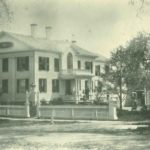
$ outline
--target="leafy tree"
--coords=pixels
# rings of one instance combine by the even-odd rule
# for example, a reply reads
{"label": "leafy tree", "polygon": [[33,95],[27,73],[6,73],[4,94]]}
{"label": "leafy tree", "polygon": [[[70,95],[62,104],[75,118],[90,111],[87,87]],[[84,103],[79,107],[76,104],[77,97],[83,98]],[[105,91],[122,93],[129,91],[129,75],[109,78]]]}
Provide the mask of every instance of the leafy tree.
{"label": "leafy tree", "polygon": [[143,33],[139,33],[138,35],[129,42],[128,43],[125,47],[120,46],[113,52],[112,53],[109,63],[111,67],[110,66],[110,70],[107,76],[106,75],[107,80],[108,80],[114,84],[114,91],[115,89],[117,93],[118,92],[120,103],[120,109],[122,109],[122,95],[125,91],[126,87],[128,91],[142,90],[146,87],[147,89],[149,86],[148,82],[147,84],[147,79],[150,78],[149,73],[146,72],[145,69],[150,67],[150,63],[148,62],[146,62],[146,58],[145,54],[149,53],[148,52],[148,42],[150,38],[150,35]]}
{"label": "leafy tree", "polygon": [[147,47],[150,36],[145,34],[146,33],[140,33],[139,35],[131,40],[125,50],[126,54],[125,58],[125,63],[126,65],[124,75],[125,82],[128,88],[128,90],[135,90],[144,89],[145,86],[149,86],[148,85],[146,81],[146,77],[148,77],[145,71],[149,66],[149,63],[146,62],[146,55],[144,55],[148,53],[148,47]]}
{"label": "leafy tree", "polygon": [[109,89],[110,90],[114,93],[114,92],[118,94],[120,102],[120,109],[122,109],[122,98],[123,88],[125,87],[125,83],[123,82],[125,66],[125,49],[121,46],[119,47],[113,52],[112,51],[110,62],[109,60],[109,64],[110,68],[108,73],[108,71],[106,71],[106,77],[108,81],[114,84],[114,87]]}

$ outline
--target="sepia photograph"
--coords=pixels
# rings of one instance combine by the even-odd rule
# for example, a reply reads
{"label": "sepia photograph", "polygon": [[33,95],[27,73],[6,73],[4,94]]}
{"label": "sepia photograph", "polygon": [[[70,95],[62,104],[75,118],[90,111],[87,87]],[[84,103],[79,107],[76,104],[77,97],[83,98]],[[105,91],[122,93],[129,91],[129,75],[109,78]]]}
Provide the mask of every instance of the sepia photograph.
{"label": "sepia photograph", "polygon": [[0,150],[150,150],[150,0],[0,0]]}

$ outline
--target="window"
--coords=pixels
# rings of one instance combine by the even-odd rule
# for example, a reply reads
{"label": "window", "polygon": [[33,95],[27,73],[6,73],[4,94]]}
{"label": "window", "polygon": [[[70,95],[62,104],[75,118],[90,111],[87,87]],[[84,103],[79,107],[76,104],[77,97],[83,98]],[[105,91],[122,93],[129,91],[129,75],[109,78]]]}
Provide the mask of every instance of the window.
{"label": "window", "polygon": [[68,53],[67,58],[67,69],[73,69],[73,57],[71,53]]}
{"label": "window", "polygon": [[39,79],[39,91],[42,92],[47,92],[47,79]]}
{"label": "window", "polygon": [[93,70],[93,63],[91,62],[85,62],[85,68],[86,70],[90,70],[92,74]]}
{"label": "window", "polygon": [[8,93],[8,80],[6,79],[4,80],[2,80],[2,92],[4,93]]}
{"label": "window", "polygon": [[59,60],[60,59],[56,58],[54,60],[54,70],[55,72],[59,72]]}
{"label": "window", "polygon": [[105,65],[105,73],[109,73],[109,65]]}
{"label": "window", "polygon": [[49,71],[49,58],[47,57],[39,57],[39,70],[48,71]]}
{"label": "window", "polygon": [[52,82],[52,92],[55,92],[53,93],[58,92],[59,92],[59,80],[57,79],[53,79]]}
{"label": "window", "polygon": [[29,91],[29,80],[27,79],[17,79],[17,93],[26,93],[24,92]]}
{"label": "window", "polygon": [[4,72],[8,72],[8,58],[3,58],[2,61],[2,71]]}
{"label": "window", "polygon": [[85,80],[85,89],[87,89],[89,85],[88,84],[88,80]]}
{"label": "window", "polygon": [[81,90],[81,80],[78,80],[79,82],[78,81],[79,85],[79,90]]}
{"label": "window", "polygon": [[81,69],[81,61],[78,60],[78,69]]}
{"label": "window", "polygon": [[17,71],[25,71],[29,70],[29,57],[27,56],[25,57],[17,57]]}
{"label": "window", "polygon": [[95,68],[95,74],[96,76],[100,76],[100,65],[96,65]]}

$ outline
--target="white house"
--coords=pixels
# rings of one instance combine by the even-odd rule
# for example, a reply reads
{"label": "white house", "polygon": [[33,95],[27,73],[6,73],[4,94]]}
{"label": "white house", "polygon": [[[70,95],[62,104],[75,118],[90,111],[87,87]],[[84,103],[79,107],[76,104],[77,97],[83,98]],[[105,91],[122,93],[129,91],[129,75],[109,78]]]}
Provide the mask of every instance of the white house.
{"label": "white house", "polygon": [[[97,83],[100,79],[101,72],[104,72],[105,63],[106,59],[105,58],[94,53],[86,50],[78,46],[75,41],[70,42],[68,41],[55,41],[49,40],[50,32],[50,27],[46,27],[46,38],[40,38],[36,37],[37,29],[37,25],[32,23],[31,28],[31,35],[29,36],[7,32],[2,31],[0,34],[0,91],[1,89],[0,100],[3,101],[25,101],[26,97],[26,91],[33,91],[31,100],[35,102],[38,100],[36,99],[49,101],[54,99],[60,97],[67,102],[77,102],[82,101],[86,93],[86,90],[89,89],[87,98],[92,101],[95,95],[94,90],[97,85]],[[35,85],[34,89],[30,89],[32,84]]]}

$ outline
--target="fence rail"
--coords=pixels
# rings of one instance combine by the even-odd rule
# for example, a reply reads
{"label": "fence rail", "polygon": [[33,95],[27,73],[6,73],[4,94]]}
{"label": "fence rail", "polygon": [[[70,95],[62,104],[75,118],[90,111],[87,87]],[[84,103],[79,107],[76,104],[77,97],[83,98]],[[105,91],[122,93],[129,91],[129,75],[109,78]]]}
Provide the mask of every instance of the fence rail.
{"label": "fence rail", "polygon": [[80,105],[60,105],[56,106],[52,105],[54,106],[38,106],[37,113],[39,118],[46,118],[63,119],[81,120],[115,120],[117,119],[116,107],[112,106],[114,105],[99,106],[87,105],[88,106]]}
{"label": "fence rail", "polygon": [[29,106],[25,105],[24,106],[12,105],[0,105],[0,116],[15,117],[30,117],[29,112]]}
{"label": "fence rail", "polygon": [[[116,104],[115,105],[113,101],[112,103],[110,100],[109,105],[102,106],[98,105],[54,105],[44,106],[40,105],[40,103],[37,104],[35,110],[35,116],[39,118],[44,118],[63,119],[82,120],[115,120],[117,119]],[[13,105],[0,105],[0,116],[15,117],[28,117],[32,116],[31,112],[32,107],[28,105],[30,104],[29,103],[25,103],[27,104],[23,106]]]}

